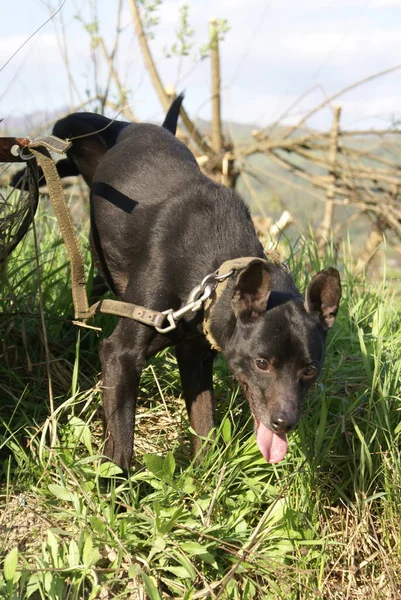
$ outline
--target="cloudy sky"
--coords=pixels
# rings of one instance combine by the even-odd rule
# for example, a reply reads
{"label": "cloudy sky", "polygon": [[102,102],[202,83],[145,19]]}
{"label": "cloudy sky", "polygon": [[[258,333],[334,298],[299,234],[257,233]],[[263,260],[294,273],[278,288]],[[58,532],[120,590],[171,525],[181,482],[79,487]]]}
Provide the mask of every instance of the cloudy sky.
{"label": "cloudy sky", "polygon": [[[224,118],[242,122],[266,125],[280,118],[294,123],[323,100],[345,87],[376,72],[401,64],[401,0],[164,0],[159,11],[159,25],[155,28],[152,50],[164,82],[186,92],[186,106],[191,114],[207,119],[210,111],[209,66],[207,61],[195,62],[193,57],[200,45],[206,43],[209,17],[227,18],[230,29],[221,48],[224,103]],[[17,0],[2,3],[0,53],[0,118],[23,116],[38,110],[51,111],[77,105],[94,93],[95,83],[89,36],[82,23],[92,21],[91,8],[96,3],[101,34],[110,48],[115,34],[117,0],[66,0],[61,12],[32,38],[3,69],[4,63],[49,16],[49,10],[60,5],[57,0]],[[394,120],[401,118],[401,69],[349,92],[336,101],[343,106],[342,126],[351,128],[386,127]],[[135,38],[127,2],[124,2],[120,48],[116,65],[124,85],[129,91],[134,112],[142,119],[156,120],[162,118],[162,112],[147,76]],[[165,58],[164,48],[173,45],[179,22],[179,10],[185,1],[190,5],[189,20],[194,30],[192,56],[183,60]],[[311,125],[324,127],[331,121],[329,106],[310,121]],[[72,92],[60,50],[65,43],[74,84]],[[99,82],[105,81],[106,69],[99,68]]]}

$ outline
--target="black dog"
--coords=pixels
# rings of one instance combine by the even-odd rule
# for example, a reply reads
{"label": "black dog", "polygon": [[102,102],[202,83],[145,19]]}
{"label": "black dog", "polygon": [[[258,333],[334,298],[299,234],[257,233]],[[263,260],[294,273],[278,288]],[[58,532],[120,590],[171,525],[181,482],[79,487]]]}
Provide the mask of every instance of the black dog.
{"label": "black dog", "polygon": [[[214,182],[202,174],[192,152],[174,136],[181,100],[180,96],[172,106],[163,126],[116,122],[88,113],[73,114],[57,122],[53,131],[56,136],[74,140],[67,159],[59,163],[60,175],[81,173],[91,188],[91,243],[94,256],[109,286],[119,299],[159,311],[182,308],[195,286],[229,260],[245,257],[252,258],[232,263],[226,279],[213,293],[205,325],[205,308],[186,314],[175,330],[165,334],[126,318],[121,318],[112,335],[102,343],[100,352],[103,372],[103,397],[106,441],[105,454],[124,469],[129,469],[132,457],[136,399],[141,373],[146,360],[166,346],[175,345],[185,400],[192,428],[200,436],[207,436],[214,425],[214,405],[212,380],[213,346],[221,349],[232,371],[245,390],[254,418],[258,446],[268,462],[279,462],[287,451],[286,434],[298,423],[302,398],[321,370],[324,358],[326,333],[335,320],[341,295],[339,273],[333,268],[325,269],[312,278],[304,302],[288,270],[273,257],[267,259],[256,235],[248,209],[236,192]],[[200,450],[200,439],[194,439],[195,453]]]}

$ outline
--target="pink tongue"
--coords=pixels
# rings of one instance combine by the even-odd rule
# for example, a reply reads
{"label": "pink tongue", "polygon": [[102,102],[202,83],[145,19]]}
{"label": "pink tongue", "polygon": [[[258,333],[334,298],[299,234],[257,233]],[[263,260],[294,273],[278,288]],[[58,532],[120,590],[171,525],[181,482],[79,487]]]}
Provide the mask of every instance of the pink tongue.
{"label": "pink tongue", "polygon": [[286,435],[284,434],[276,434],[266,427],[260,422],[257,431],[256,440],[258,447],[266,461],[272,463],[278,463],[285,457],[288,445]]}

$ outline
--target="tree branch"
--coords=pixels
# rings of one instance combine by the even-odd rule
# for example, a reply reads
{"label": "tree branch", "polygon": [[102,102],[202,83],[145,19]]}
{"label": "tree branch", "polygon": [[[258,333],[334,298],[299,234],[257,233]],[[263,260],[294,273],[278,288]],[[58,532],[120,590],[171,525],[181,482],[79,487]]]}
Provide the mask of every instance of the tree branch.
{"label": "tree branch", "polygon": [[[143,27],[136,0],[128,0],[134,26],[147,71],[164,110],[167,112],[171,102],[171,98],[167,93],[155,65]],[[211,155],[211,150],[204,137],[198,130],[195,125],[182,107],[180,112],[183,123],[187,130],[190,136],[203,152],[209,156]]]}

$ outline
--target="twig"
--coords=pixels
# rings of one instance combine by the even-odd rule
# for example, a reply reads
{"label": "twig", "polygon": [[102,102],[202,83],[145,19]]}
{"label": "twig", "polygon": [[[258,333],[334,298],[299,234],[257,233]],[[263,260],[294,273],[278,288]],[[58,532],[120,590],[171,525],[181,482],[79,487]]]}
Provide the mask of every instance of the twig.
{"label": "twig", "polygon": [[[165,111],[170,107],[171,98],[167,93],[155,65],[142,24],[136,0],[128,0],[134,26],[145,64],[147,70],[160,101]],[[181,115],[182,121],[190,136],[193,140],[206,155],[211,155],[211,150],[204,137],[198,130],[185,111],[181,106]]]}
{"label": "twig", "polygon": [[114,41],[110,56],[106,49],[104,39],[99,36],[98,42],[101,46],[105,58],[109,65],[109,69],[104,93],[101,101],[102,109],[102,113],[104,112],[110,89],[111,79],[113,78],[119,90],[120,97],[119,102],[126,105],[127,101],[126,96],[123,90],[116,72],[114,68],[114,60],[116,56],[121,32],[121,24],[122,0],[118,0],[116,29]]}
{"label": "twig", "polygon": [[35,137],[41,133],[42,131],[47,129],[51,126],[55,124],[58,120],[72,113],[72,112],[76,112],[80,110],[89,104],[99,99],[98,96],[94,96],[77,105],[73,107],[69,110],[64,112],[57,116],[57,118],[51,120],[41,125],[37,128],[31,133],[31,137]]}
{"label": "twig", "polygon": [[297,124],[293,126],[287,134],[287,136],[291,135],[294,131],[302,126],[309,118],[315,114],[324,107],[341,96],[358,87],[365,84],[378,78],[389,74],[397,70],[401,69],[401,64],[397,64],[397,65],[375,73],[371,75],[361,79],[340,90],[327,98],[317,106],[306,114]]}

